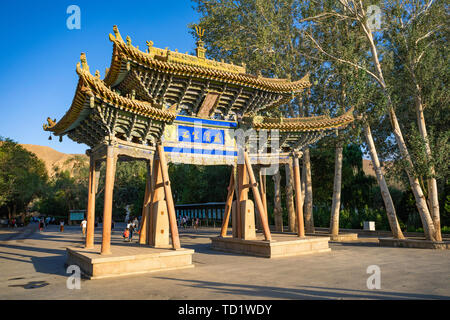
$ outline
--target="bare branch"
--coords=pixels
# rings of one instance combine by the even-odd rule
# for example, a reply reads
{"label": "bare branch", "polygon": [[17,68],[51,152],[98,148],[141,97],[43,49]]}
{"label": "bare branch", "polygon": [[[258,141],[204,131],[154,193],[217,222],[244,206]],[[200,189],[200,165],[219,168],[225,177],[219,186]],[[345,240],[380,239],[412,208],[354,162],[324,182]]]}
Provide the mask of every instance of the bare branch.
{"label": "bare branch", "polygon": [[311,40],[315,45],[318,50],[323,54],[332,59],[339,62],[350,65],[361,70],[362,70],[370,75],[378,82],[382,85],[384,85],[380,78],[377,76],[372,72],[366,68],[359,65],[353,62],[339,58],[326,52],[317,42],[309,33],[305,33]]}
{"label": "bare branch", "polygon": [[420,41],[425,39],[430,36],[442,27],[444,25],[440,25],[436,27],[436,29],[430,31],[426,34],[423,36],[419,38],[415,41],[415,45],[417,45]]}
{"label": "bare branch", "polygon": [[308,21],[312,21],[316,20],[325,19],[331,16],[334,16],[342,18],[342,20],[347,19],[353,19],[352,17],[345,15],[343,15],[333,11],[334,12],[325,12],[315,16],[306,18],[297,21],[300,23]]}

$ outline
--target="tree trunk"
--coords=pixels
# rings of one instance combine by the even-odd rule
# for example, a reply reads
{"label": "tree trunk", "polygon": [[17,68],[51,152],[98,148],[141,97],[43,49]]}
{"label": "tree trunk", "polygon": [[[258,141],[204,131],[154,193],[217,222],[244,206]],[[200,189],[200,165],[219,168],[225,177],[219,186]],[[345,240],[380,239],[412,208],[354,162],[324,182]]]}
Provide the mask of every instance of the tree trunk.
{"label": "tree trunk", "polygon": [[402,232],[397,219],[396,212],[386,181],[382,172],[381,167],[371,132],[370,126],[366,123],[364,130],[366,141],[368,145],[372,161],[373,166],[375,171],[377,180],[380,187],[381,193],[385,206],[388,219],[393,236],[396,239],[404,239],[404,236]]}
{"label": "tree trunk", "polygon": [[304,182],[305,188],[304,208],[305,228],[307,233],[314,233],[315,231],[314,225],[313,208],[312,180],[311,177],[311,168],[310,155],[309,148],[305,148],[303,155],[303,172],[305,172],[305,177]]}
{"label": "tree trunk", "polygon": [[281,201],[280,182],[281,178],[279,170],[278,170],[276,174],[273,176],[274,186],[274,214],[275,226],[275,230],[278,231],[282,232],[283,231],[282,210]]}
{"label": "tree trunk", "polygon": [[337,143],[335,150],[335,170],[333,192],[333,196],[331,212],[330,221],[330,232],[333,236],[337,236],[339,233],[339,218],[340,208],[341,192],[342,172],[343,148],[341,143]]}
{"label": "tree trunk", "polygon": [[406,169],[411,188],[415,198],[416,203],[422,222],[424,230],[425,235],[427,239],[432,241],[436,241],[436,232],[433,221],[431,217],[423,191],[420,185],[419,179],[416,177],[413,171],[413,164],[406,145],[404,141],[398,121],[395,113],[392,107],[390,107],[389,113],[391,121],[393,127],[393,131],[397,141],[402,156],[407,162],[408,167]]}
{"label": "tree trunk", "polygon": [[294,204],[293,191],[293,170],[292,163],[289,162],[289,163],[285,165],[286,177],[286,204],[288,215],[289,232],[296,232],[296,220]]}
{"label": "tree trunk", "polygon": [[364,32],[369,42],[370,49],[372,54],[372,58],[378,77],[378,82],[381,86],[384,94],[387,99],[388,111],[394,135],[402,157],[407,163],[406,173],[407,173],[410,184],[422,222],[426,238],[432,241],[436,241],[436,233],[433,220],[430,214],[423,191],[417,178],[414,173],[414,166],[402,134],[400,127],[387,86],[385,82],[375,43],[367,21],[360,21]]}
{"label": "tree trunk", "polygon": [[[435,236],[437,241],[442,241],[439,206],[438,195],[437,183],[435,177],[435,169],[433,164],[431,162],[430,167],[430,177],[427,181],[428,197],[429,207],[435,229]],[[424,115],[424,109],[421,96],[421,89],[413,72],[411,72],[412,77],[415,85],[416,90],[415,103],[417,119],[419,131],[424,142],[425,150],[428,162],[432,161],[432,154],[427,132]]]}

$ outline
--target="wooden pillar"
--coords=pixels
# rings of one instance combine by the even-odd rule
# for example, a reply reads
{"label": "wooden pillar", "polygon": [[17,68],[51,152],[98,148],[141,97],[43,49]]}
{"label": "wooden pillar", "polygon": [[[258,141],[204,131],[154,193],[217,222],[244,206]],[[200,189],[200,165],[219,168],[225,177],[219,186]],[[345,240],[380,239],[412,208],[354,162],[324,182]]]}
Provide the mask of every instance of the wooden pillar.
{"label": "wooden pillar", "polygon": [[151,181],[152,177],[151,172],[151,161],[147,159],[146,164],[147,169],[146,180],[145,194],[144,198],[142,212],[141,222],[140,226],[139,241],[140,244],[147,244],[148,240],[147,241],[148,233],[148,226],[150,219],[151,195],[152,191],[151,186]]}
{"label": "wooden pillar", "polygon": [[251,188],[252,188],[254,199],[256,203],[260,216],[263,227],[263,232],[266,240],[270,241],[271,239],[271,235],[268,223],[268,220],[264,213],[265,211],[258,188],[258,185],[256,181],[250,161],[247,152],[244,152],[244,157],[247,171],[249,176]]}
{"label": "wooden pillar", "polygon": [[236,221],[235,225],[237,228],[237,237],[242,239],[242,221],[241,206],[241,202],[248,199],[248,175],[245,162],[244,164],[237,164],[238,187],[237,201],[236,208]]}
{"label": "wooden pillar", "polygon": [[[267,220],[268,218],[267,204],[266,187],[266,175],[262,173],[264,172],[265,174],[265,168],[261,167],[259,171],[259,184],[262,202],[263,202],[264,210],[265,210],[264,213],[266,217]],[[261,228],[262,226],[262,222],[260,218],[258,218]]]}
{"label": "wooden pillar", "polygon": [[293,158],[293,162],[295,191],[295,203],[297,220],[297,224],[298,236],[300,237],[304,237],[305,235],[304,227],[303,212],[303,207],[302,194],[300,178],[299,156],[298,154],[294,154]]}
{"label": "wooden pillar", "polygon": [[151,201],[149,205],[150,207],[149,215],[147,244],[154,246],[154,230],[153,225],[154,221],[153,214],[153,208],[155,203],[159,201],[164,200],[164,195],[163,180],[161,168],[159,159],[155,159],[153,162],[152,176],[151,183]]}
{"label": "wooden pillar", "polygon": [[94,241],[95,219],[95,204],[96,178],[95,180],[96,166],[95,161],[92,155],[90,157],[89,179],[88,194],[87,217],[87,226],[85,244],[85,249],[90,249],[94,247]]}
{"label": "wooden pillar", "polygon": [[173,249],[181,249],[176,218],[175,210],[172,193],[170,183],[167,165],[164,151],[163,147],[160,143],[157,148],[158,148],[158,153],[160,161],[160,165],[162,173],[164,190],[166,199],[169,219],[169,224],[171,233]]}
{"label": "wooden pillar", "polygon": [[112,212],[113,192],[117,157],[113,146],[107,146],[106,169],[105,185],[104,196],[104,202],[103,225],[103,230],[102,241],[101,254],[106,255],[111,253],[110,247],[111,233]]}
{"label": "wooden pillar", "polygon": [[227,230],[229,223],[229,219],[232,207],[235,186],[234,179],[234,166],[231,171],[230,180],[228,188],[228,193],[227,195],[225,208],[223,218],[221,233],[221,237],[225,237],[227,232]]}

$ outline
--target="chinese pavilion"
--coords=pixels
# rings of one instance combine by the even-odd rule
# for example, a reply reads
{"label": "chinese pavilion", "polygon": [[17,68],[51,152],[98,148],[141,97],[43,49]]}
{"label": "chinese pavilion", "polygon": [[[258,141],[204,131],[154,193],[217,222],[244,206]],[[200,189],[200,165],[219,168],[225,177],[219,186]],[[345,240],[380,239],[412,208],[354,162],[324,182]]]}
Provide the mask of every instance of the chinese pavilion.
{"label": "chinese pavilion", "polygon": [[[71,140],[89,145],[90,166],[86,248],[93,248],[95,197],[99,174],[99,163],[106,160],[106,172],[101,255],[110,254],[112,203],[115,170],[117,160],[143,159],[147,162],[147,182],[140,229],[140,243],[156,248],[166,248],[181,249],[167,166],[169,162],[209,165],[229,164],[234,167],[230,181],[221,235],[224,239],[232,211],[233,239],[255,240],[253,202],[248,199],[248,193],[251,188],[266,242],[272,239],[268,224],[264,188],[257,182],[251,165],[267,165],[275,159],[282,162],[293,160],[298,236],[304,238],[301,194],[300,173],[298,161],[302,148],[315,142],[324,136],[346,126],[353,121],[352,110],[337,118],[322,116],[299,118],[271,118],[263,116],[265,111],[279,107],[302,93],[310,84],[308,75],[296,81],[267,78],[246,73],[246,66],[207,59],[203,42],[199,36],[195,55],[157,48],[148,40],[146,52],[133,45],[129,36],[124,40],[115,25],[109,38],[113,45],[111,64],[103,80],[97,70],[92,76],[85,54],[81,54],[81,60],[76,69],[79,79],[72,104],[66,114],[57,122],[48,118],[43,129],[60,137],[67,135]],[[243,146],[239,146],[234,131],[252,129],[257,134],[271,129],[271,136],[252,153],[249,146],[256,136],[245,137]],[[237,198],[233,203],[234,192]]]}

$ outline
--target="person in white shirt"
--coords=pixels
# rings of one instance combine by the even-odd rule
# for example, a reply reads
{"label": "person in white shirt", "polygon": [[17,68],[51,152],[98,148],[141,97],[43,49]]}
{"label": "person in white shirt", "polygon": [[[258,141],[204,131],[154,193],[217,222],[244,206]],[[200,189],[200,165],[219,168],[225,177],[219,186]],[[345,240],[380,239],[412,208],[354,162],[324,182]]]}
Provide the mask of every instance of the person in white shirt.
{"label": "person in white shirt", "polygon": [[139,221],[137,217],[135,217],[133,221],[133,223],[134,231],[140,230],[139,229]]}
{"label": "person in white shirt", "polygon": [[83,236],[86,236],[87,222],[85,218],[81,223],[82,232]]}
{"label": "person in white shirt", "polygon": [[132,240],[133,232],[133,223],[130,221],[129,223],[128,221],[127,228],[129,231],[129,242],[133,241]]}

